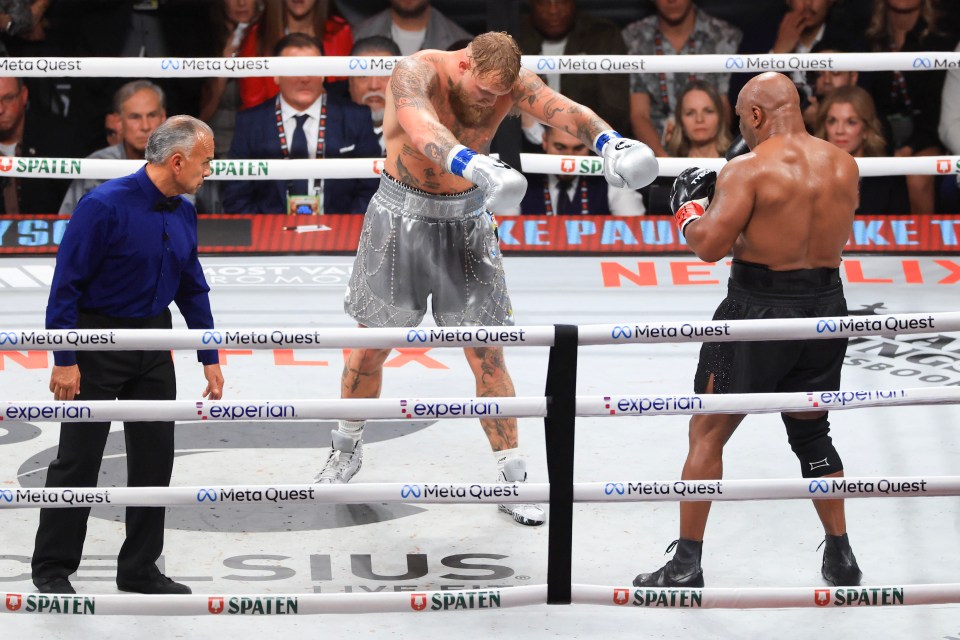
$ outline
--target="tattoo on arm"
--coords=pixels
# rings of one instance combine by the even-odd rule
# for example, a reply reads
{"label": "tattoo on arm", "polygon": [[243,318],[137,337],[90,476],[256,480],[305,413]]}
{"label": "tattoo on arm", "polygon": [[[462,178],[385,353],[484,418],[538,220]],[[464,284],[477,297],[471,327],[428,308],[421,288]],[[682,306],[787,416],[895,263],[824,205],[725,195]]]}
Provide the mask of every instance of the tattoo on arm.
{"label": "tattoo on arm", "polygon": [[408,58],[398,63],[390,79],[390,88],[397,110],[411,107],[417,109],[423,108],[431,80],[432,70],[418,61]]}

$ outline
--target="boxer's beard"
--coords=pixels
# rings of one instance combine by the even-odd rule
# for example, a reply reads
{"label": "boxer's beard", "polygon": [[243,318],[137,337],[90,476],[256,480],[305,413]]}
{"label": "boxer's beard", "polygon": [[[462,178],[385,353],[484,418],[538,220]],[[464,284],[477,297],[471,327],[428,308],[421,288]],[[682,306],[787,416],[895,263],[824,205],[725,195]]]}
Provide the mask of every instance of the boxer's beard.
{"label": "boxer's beard", "polygon": [[459,122],[467,126],[474,127],[485,123],[493,115],[493,108],[481,106],[472,103],[460,85],[450,86],[449,102],[452,112]]}

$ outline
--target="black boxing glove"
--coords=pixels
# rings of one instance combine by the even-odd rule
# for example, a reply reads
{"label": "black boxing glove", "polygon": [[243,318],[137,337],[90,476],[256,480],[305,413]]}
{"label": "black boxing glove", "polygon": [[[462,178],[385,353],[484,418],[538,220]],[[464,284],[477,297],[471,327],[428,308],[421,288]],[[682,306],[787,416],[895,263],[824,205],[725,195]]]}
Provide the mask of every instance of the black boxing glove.
{"label": "black boxing glove", "polygon": [[716,171],[691,167],[680,173],[673,183],[670,195],[671,206],[675,212],[675,216],[679,230],[684,235],[686,226],[703,215],[714,193],[717,177]]}
{"label": "black boxing glove", "polygon": [[737,135],[735,139],[732,141],[725,154],[725,159],[728,161],[736,157],[751,152],[749,147],[741,135]]}

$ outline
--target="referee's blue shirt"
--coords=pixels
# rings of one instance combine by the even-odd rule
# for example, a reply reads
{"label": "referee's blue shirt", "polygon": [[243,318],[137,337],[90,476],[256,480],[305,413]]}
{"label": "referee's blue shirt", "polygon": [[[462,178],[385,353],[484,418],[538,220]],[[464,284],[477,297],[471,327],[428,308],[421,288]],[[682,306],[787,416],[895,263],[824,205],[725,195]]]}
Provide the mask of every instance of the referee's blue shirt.
{"label": "referee's blue shirt", "polygon": [[[79,310],[119,318],[147,318],[159,315],[174,301],[190,329],[210,329],[214,327],[208,294],[209,290],[197,255],[197,217],[194,205],[181,198],[168,200],[151,181],[144,166],[134,174],[105,182],[81,198],[66,229],[56,256],[56,265],[46,312],[46,329],[72,329],[77,327]],[[57,366],[76,365],[76,351],[55,351],[54,360]],[[197,359],[204,364],[218,364],[218,350],[199,350]],[[158,204],[171,201],[175,207],[173,211],[158,210]]]}

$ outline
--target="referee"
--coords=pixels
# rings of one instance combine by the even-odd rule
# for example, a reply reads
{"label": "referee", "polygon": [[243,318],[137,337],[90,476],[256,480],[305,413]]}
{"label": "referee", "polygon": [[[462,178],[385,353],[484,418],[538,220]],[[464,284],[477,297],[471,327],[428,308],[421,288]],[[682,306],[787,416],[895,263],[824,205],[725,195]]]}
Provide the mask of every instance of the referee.
{"label": "referee", "polygon": [[[208,125],[190,116],[174,116],[151,133],[146,149],[147,164],[133,175],[107,181],[80,199],[59,248],[46,314],[47,329],[171,329],[170,304],[174,301],[191,329],[214,328],[206,282],[198,259],[196,209],[179,195],[195,193],[209,173],[215,141]],[[175,400],[176,380],[171,351],[57,351],[49,387],[56,400]],[[126,512],[126,539],[119,552],[116,581],[119,590],[152,594],[189,594],[191,589],[164,576],[155,564],[163,549],[165,507],[127,507]],[[67,578],[76,571],[80,563],[90,508],[42,509],[32,563],[32,579],[40,593],[76,593]],[[62,423],[57,457],[49,466],[46,487],[96,487],[110,423]],[[128,486],[169,486],[174,456],[174,422],[125,422]],[[208,384],[202,396],[215,400],[222,397],[223,381],[216,350],[197,351]]]}

